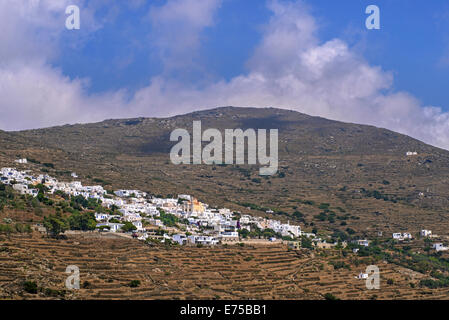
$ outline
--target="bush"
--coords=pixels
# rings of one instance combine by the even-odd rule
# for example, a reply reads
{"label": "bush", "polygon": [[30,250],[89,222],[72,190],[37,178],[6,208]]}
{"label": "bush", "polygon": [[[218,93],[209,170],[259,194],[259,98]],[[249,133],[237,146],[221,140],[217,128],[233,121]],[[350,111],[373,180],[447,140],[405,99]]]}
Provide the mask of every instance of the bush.
{"label": "bush", "polygon": [[342,261],[331,261],[330,264],[333,265],[333,266],[335,270],[343,268],[349,269],[349,266]]}
{"label": "bush", "polygon": [[15,226],[15,230],[20,233],[30,233],[32,232],[31,227],[29,224],[24,224],[16,223]]}
{"label": "bush", "polygon": [[46,288],[42,290],[46,297],[47,296],[53,297],[64,296],[66,292],[64,291],[66,290],[57,290],[49,288]]}
{"label": "bush", "polygon": [[0,225],[0,233],[5,233],[9,234],[15,232],[15,231],[11,225]]}
{"label": "bush", "polygon": [[306,237],[302,237],[301,242],[301,246],[302,248],[306,248],[310,249],[314,246],[312,246],[312,241],[308,238]]}
{"label": "bush", "polygon": [[321,203],[318,207],[319,209],[323,209],[324,210],[329,208],[330,204],[328,203]]}
{"label": "bush", "polygon": [[338,298],[336,298],[333,294],[329,293],[326,293],[324,296],[325,299],[328,300],[338,300]]}
{"label": "bush", "polygon": [[300,219],[304,217],[303,213],[299,212],[301,211],[296,211],[293,213],[293,217],[298,218],[296,219]]}
{"label": "bush", "polygon": [[348,234],[352,235],[356,233],[353,229],[349,228],[347,228],[346,231]]}
{"label": "bush", "polygon": [[26,292],[32,294],[37,294],[38,289],[37,285],[35,281],[26,281],[23,283],[23,287],[25,291]]}
{"label": "bush", "polygon": [[141,283],[140,280],[132,280],[129,285],[131,288],[138,287],[139,287]]}

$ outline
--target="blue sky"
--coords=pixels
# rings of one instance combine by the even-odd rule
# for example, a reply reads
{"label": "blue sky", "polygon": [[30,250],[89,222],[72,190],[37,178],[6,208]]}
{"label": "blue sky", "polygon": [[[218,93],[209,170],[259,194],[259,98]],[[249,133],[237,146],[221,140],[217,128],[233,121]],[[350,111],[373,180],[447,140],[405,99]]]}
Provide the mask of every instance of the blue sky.
{"label": "blue sky", "polygon": [[[449,63],[443,63],[444,57],[449,55],[449,2],[442,0],[425,1],[419,0],[340,1],[315,0],[306,2],[320,25],[319,35],[323,42],[337,37],[345,40],[359,50],[370,63],[394,72],[396,89],[409,91],[426,104],[440,106],[446,110],[449,109],[449,69]],[[54,65],[62,68],[63,72],[72,78],[91,78],[90,92],[114,90],[125,88],[135,90],[148,85],[149,78],[162,72],[161,63],[148,35],[153,29],[148,14],[149,7],[164,5],[165,1],[150,1],[133,10],[122,4],[119,12],[89,39],[85,44],[74,49],[71,45],[61,46],[62,53],[58,60],[54,61]],[[262,37],[261,30],[271,14],[264,1],[256,0],[224,0],[216,15],[216,22],[213,26],[203,29],[202,36],[201,58],[205,69],[198,71],[189,70],[186,81],[203,77],[223,78],[228,80],[246,71],[245,64]],[[366,15],[363,10],[370,4],[377,4],[381,10],[381,30],[366,30],[365,25]],[[78,34],[68,30],[60,43],[68,42]],[[104,18],[110,8],[106,7],[98,11],[96,16]]]}
{"label": "blue sky", "polygon": [[[310,0],[138,0],[119,1],[98,0],[2,0],[0,4],[0,42],[4,44],[0,48],[0,130],[16,130],[74,123],[94,122],[112,118],[162,117],[220,106],[280,107],[336,120],[379,126],[409,135],[431,144],[449,149],[449,77],[449,3],[444,0],[348,0],[344,1]],[[65,8],[73,4],[80,6],[81,30],[67,30]],[[380,8],[381,30],[367,30],[365,7],[374,4]]]}

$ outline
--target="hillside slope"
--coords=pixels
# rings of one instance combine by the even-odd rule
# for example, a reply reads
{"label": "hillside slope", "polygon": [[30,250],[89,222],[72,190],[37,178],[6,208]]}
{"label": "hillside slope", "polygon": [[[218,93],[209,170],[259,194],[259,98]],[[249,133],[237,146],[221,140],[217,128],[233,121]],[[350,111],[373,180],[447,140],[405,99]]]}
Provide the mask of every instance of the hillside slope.
{"label": "hillside slope", "polygon": [[[416,231],[426,226],[442,233],[448,220],[447,213],[449,194],[447,183],[449,176],[449,152],[430,146],[410,137],[376,127],[338,122],[286,110],[270,108],[243,108],[225,107],[166,118],[142,118],[104,121],[99,123],[71,125],[3,134],[0,140],[0,148],[3,153],[0,165],[10,165],[15,157],[27,157],[35,161],[26,168],[47,171],[61,180],[70,180],[70,172],[75,171],[85,183],[100,183],[109,188],[138,188],[154,194],[168,194],[189,193],[212,205],[222,205],[251,214],[266,215],[265,210],[270,207],[281,220],[297,220],[306,226],[329,230],[344,230],[351,228],[362,233],[373,233],[379,230],[388,232],[405,230]],[[236,128],[279,129],[279,174],[269,177],[259,177],[259,166],[235,165],[220,166],[198,165],[172,165],[168,153],[173,143],[169,141],[169,135],[175,128],[185,128],[190,131],[194,120],[201,120],[203,130],[208,128],[229,129]],[[405,157],[406,151],[417,151],[419,156]]]}

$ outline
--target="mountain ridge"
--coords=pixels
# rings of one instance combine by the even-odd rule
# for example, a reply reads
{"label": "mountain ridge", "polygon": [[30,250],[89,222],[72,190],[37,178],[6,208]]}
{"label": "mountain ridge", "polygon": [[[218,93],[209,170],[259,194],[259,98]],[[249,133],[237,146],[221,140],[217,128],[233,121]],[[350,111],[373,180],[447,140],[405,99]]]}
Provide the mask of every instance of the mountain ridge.
{"label": "mountain ridge", "polygon": [[[347,135],[362,134],[366,131],[378,131],[379,135],[370,142],[374,147],[378,138],[407,139],[410,144],[409,149],[418,148],[423,148],[426,153],[430,151],[429,147],[445,152],[448,151],[427,144],[414,138],[386,129],[373,126],[342,122],[319,117],[311,116],[291,110],[272,108],[219,107],[211,109],[192,112],[171,117],[157,118],[150,118],[144,117],[120,119],[110,119],[95,123],[67,125],[13,132],[12,135],[31,139],[35,138],[40,139],[42,135],[47,135],[46,142],[57,148],[62,142],[51,138],[52,134],[64,132],[78,136],[83,130],[119,128],[123,137],[130,138],[143,134],[143,138],[155,138],[159,141],[163,138],[168,138],[168,132],[178,127],[190,128],[193,120],[202,120],[203,128],[214,127],[224,129],[226,124],[231,128],[279,129],[280,133],[284,130],[288,130],[291,126],[300,125],[307,125],[306,130],[320,130],[322,134],[326,133],[325,129],[334,129],[326,134],[339,134],[338,129]],[[163,131],[163,134],[153,134],[143,127],[157,125],[159,130]],[[95,132],[95,138],[99,139],[104,132]],[[252,117],[256,112],[260,116],[257,118]],[[401,152],[413,151],[405,148]],[[116,137],[111,137],[112,143]],[[223,124],[222,118],[226,118]],[[141,132],[135,132],[137,128]],[[395,141],[389,141],[393,145]]]}
{"label": "mountain ridge", "polygon": [[[449,205],[449,192],[447,186],[449,179],[449,152],[426,144],[413,138],[389,130],[371,126],[347,123],[311,116],[290,110],[271,108],[222,107],[163,118],[149,118],[111,119],[96,123],[69,125],[7,133],[8,139],[0,139],[0,165],[11,166],[17,157],[25,157],[33,161],[25,168],[49,173],[62,181],[71,179],[70,172],[76,172],[84,184],[103,184],[107,189],[136,188],[157,195],[191,194],[205,202],[252,214],[267,216],[266,209],[272,209],[277,218],[302,222],[305,227],[315,227],[336,230],[354,229],[369,232],[380,229],[393,231],[404,227],[432,227],[437,231],[448,218],[446,212]],[[171,163],[168,153],[175,142],[169,142],[169,135],[175,128],[184,128],[191,132],[193,120],[201,120],[203,130],[210,128],[224,129],[247,128],[279,129],[279,171],[275,176],[263,177],[258,175],[259,166],[239,165],[176,165]],[[323,212],[324,204],[330,204],[325,214],[333,216],[322,221],[318,216]],[[417,151],[418,156],[406,156],[406,151]],[[359,219],[345,218],[346,213]],[[344,221],[348,226],[340,225]]]}

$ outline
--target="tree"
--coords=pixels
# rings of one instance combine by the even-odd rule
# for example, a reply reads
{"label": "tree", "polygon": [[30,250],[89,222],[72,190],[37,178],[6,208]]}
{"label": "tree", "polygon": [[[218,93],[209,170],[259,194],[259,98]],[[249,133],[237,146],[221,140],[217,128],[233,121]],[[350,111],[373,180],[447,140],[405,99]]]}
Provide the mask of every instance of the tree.
{"label": "tree", "polygon": [[301,211],[296,211],[293,213],[293,217],[298,218],[296,219],[300,219],[304,217],[303,213],[299,212]]}
{"label": "tree", "polygon": [[61,233],[65,232],[68,228],[68,224],[66,220],[61,215],[55,214],[57,215],[51,215],[47,217],[44,217],[44,221],[43,223],[47,231],[47,233],[51,234],[53,237],[57,236]]}
{"label": "tree", "polygon": [[96,226],[96,220],[94,214],[91,212],[85,213],[81,213],[77,211],[75,211],[69,218],[68,220],[70,227],[71,230],[81,230],[85,231],[90,230],[95,230]]}
{"label": "tree", "polygon": [[121,229],[123,230],[121,231],[128,232],[133,231],[137,229],[135,225],[128,221],[126,222],[125,222]]}
{"label": "tree", "polygon": [[238,231],[239,235],[243,238],[247,238],[250,233],[247,229],[241,229],[239,230]]}
{"label": "tree", "polygon": [[302,237],[301,240],[301,247],[303,248],[307,248],[311,249],[313,247],[312,245],[312,241],[307,237]]}

